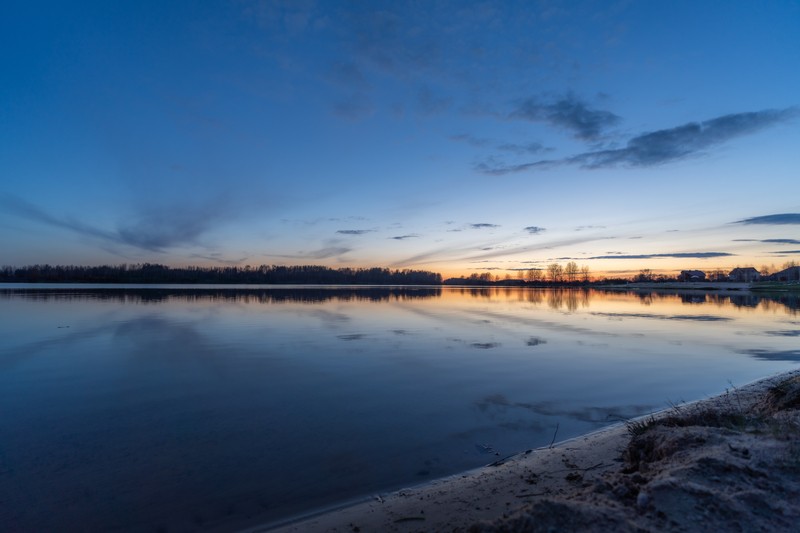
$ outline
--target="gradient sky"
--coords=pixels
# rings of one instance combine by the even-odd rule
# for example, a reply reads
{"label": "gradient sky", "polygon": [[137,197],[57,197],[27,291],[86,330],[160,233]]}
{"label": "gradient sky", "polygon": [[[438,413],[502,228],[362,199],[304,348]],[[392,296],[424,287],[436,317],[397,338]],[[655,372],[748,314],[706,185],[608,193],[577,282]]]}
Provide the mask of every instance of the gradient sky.
{"label": "gradient sky", "polygon": [[228,2],[6,2],[0,22],[0,264],[106,264],[153,262],[175,265],[313,264],[428,269],[450,275],[489,270],[497,274],[573,260],[597,273],[782,264],[800,256],[800,1],[474,2],[241,1]]}

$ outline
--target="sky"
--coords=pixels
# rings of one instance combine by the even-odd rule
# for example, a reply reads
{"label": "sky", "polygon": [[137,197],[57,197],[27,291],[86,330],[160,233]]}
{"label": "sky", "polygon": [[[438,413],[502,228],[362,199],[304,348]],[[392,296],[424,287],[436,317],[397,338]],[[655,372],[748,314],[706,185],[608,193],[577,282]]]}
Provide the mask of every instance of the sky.
{"label": "sky", "polygon": [[800,1],[403,1],[35,2],[5,2],[0,33],[0,265],[160,263],[170,265],[315,265],[433,270],[447,277],[488,271],[501,276],[572,260],[599,275],[629,275],[647,267],[655,272],[785,264],[800,257]]}

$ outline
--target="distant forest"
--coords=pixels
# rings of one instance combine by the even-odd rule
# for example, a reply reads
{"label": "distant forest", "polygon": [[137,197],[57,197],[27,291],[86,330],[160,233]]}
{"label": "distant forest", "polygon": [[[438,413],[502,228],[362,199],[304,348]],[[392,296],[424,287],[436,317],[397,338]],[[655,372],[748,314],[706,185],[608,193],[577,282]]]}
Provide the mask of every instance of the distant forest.
{"label": "distant forest", "polygon": [[146,283],[205,284],[363,284],[386,285],[440,285],[443,279],[439,273],[416,270],[392,270],[384,268],[344,268],[334,269],[322,266],[269,266],[191,267],[177,268],[156,264],[145,264],[109,266],[65,266],[35,265],[18,268],[7,266],[0,268],[0,282],[41,283],[120,283],[139,284]]}

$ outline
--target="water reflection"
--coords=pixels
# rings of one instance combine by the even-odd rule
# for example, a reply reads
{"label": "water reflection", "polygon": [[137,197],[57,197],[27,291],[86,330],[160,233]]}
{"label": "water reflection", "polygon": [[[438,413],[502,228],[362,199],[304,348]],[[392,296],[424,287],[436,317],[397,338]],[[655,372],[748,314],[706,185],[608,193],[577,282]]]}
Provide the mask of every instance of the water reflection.
{"label": "water reflection", "polygon": [[740,350],[739,353],[750,355],[755,358],[758,359],[770,361],[795,361],[800,362],[800,350],[795,349],[793,350],[779,350],[757,349]]}
{"label": "water reflection", "polygon": [[743,292],[739,294],[689,291],[609,290],[583,288],[577,289],[558,288],[546,289],[533,289],[514,287],[409,287],[307,286],[303,287],[263,286],[217,286],[198,288],[191,286],[180,286],[139,288],[128,286],[95,288],[76,285],[48,288],[31,285],[18,287],[5,283],[0,290],[0,296],[44,301],[63,300],[108,300],[129,303],[160,303],[168,301],[209,301],[266,304],[289,302],[319,303],[329,301],[354,302],[378,302],[441,298],[445,296],[468,296],[476,300],[525,302],[537,305],[544,303],[551,309],[572,312],[590,307],[593,301],[610,299],[622,295],[636,298],[642,305],[649,306],[654,303],[675,302],[693,306],[727,306],[772,309],[785,308],[796,313],[800,308],[800,296],[786,293],[757,293]]}
{"label": "water reflection", "polygon": [[781,330],[779,331],[766,331],[765,334],[774,336],[793,337],[800,337],[800,330]]}
{"label": "water reflection", "polygon": [[671,401],[699,398],[799,364],[797,298],[788,295],[648,293],[583,290],[533,290],[514,288],[319,288],[233,287],[120,289],[75,287],[7,288],[0,289],[0,502],[0,521],[12,531],[58,530],[63,523],[79,523],[86,529],[191,530],[273,520],[337,500],[389,489],[479,466],[501,456],[550,443],[557,426],[559,440],[666,406]]}
{"label": "water reflection", "polygon": [[706,293],[698,293],[694,291],[624,291],[624,293],[635,296],[646,306],[658,301],[669,301],[678,297],[683,304],[705,304],[717,306],[733,305],[735,307],[747,307],[754,308],[761,307],[767,310],[784,307],[788,310],[796,312],[800,309],[800,295],[780,293],[758,293],[744,292],[735,294],[710,292]]}
{"label": "water reflection", "polygon": [[719,321],[729,321],[733,319],[730,317],[707,315],[663,315],[648,313],[615,313],[593,312],[592,315],[599,316],[603,316],[611,318],[643,318],[665,320],[681,320],[706,322]]}
{"label": "water reflection", "polygon": [[625,421],[653,411],[654,405],[635,405],[604,407],[585,407],[577,409],[565,409],[561,406],[552,402],[538,402],[534,403],[522,402],[513,402],[501,394],[495,394],[486,397],[476,402],[476,408],[491,419],[502,418],[510,411],[517,409],[527,410],[538,415],[560,419],[566,418],[597,425],[605,425],[611,422]]}
{"label": "water reflection", "polygon": [[47,289],[25,288],[21,289],[9,288],[0,289],[0,296],[16,297],[28,300],[49,301],[91,300],[112,301],[127,303],[161,303],[169,301],[195,302],[199,301],[216,302],[233,302],[249,304],[271,304],[289,302],[314,303],[333,301],[349,302],[354,301],[398,301],[441,297],[442,288],[393,288],[361,288],[355,287],[337,288],[333,287],[317,288],[245,288],[234,286],[219,288],[195,288],[188,286],[183,288],[64,288]]}

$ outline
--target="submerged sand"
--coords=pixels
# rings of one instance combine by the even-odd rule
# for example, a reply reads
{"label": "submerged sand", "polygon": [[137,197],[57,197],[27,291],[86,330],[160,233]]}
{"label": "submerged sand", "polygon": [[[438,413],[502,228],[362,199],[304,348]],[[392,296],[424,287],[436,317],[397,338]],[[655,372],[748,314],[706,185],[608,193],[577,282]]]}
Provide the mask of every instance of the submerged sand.
{"label": "submerged sand", "polygon": [[559,531],[793,531],[800,521],[800,370],[768,378],[724,394],[613,427],[546,448],[530,450],[480,469],[386,495],[377,495],[370,500],[278,527],[264,526],[246,531],[314,532],[378,532],[457,531],[470,532]]}

